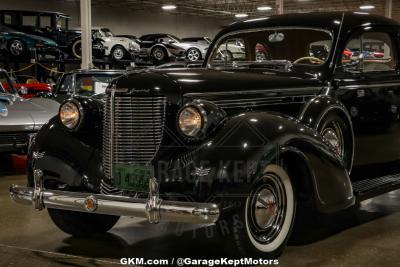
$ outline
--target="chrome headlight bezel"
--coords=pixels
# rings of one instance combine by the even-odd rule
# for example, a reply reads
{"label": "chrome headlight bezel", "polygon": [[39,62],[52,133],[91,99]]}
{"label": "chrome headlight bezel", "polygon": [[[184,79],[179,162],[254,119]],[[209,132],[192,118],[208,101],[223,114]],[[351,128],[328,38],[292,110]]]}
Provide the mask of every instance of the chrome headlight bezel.
{"label": "chrome headlight bezel", "polygon": [[[60,105],[58,116],[62,125],[67,129],[71,131],[75,131],[79,128],[82,123],[84,114],[82,106],[79,102],[80,101],[72,100],[68,100],[66,101]],[[63,116],[63,109],[68,108],[66,107],[70,107],[74,112],[76,117],[74,118],[67,118],[65,113]]]}
{"label": "chrome headlight bezel", "polygon": [[[179,110],[177,118],[177,127],[180,133],[184,136],[188,138],[195,139],[200,139],[204,136],[208,121],[207,113],[201,105],[196,103],[189,103],[184,106]],[[193,130],[189,132],[187,130],[183,129],[182,120],[182,115],[183,117],[185,111],[189,111],[191,113],[196,112],[200,120],[197,127]]]}

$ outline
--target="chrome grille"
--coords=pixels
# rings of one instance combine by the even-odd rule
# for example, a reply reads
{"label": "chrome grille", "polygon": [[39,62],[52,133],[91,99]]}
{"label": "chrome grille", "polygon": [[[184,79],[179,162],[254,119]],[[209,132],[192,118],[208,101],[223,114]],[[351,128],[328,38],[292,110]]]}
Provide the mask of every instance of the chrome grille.
{"label": "chrome grille", "polygon": [[120,96],[106,95],[105,102],[103,129],[103,167],[106,177],[112,179],[112,168],[113,164],[149,164],[157,153],[161,143],[164,129],[165,119],[166,97],[160,97]]}

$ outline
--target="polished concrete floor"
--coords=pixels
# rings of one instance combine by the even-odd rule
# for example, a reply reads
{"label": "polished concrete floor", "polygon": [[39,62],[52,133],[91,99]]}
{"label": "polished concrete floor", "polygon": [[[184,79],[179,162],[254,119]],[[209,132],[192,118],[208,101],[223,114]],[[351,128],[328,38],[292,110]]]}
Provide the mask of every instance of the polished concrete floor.
{"label": "polished concrete floor", "polygon": [[[218,245],[219,238],[215,236],[213,231],[207,231],[203,228],[190,228],[177,224],[168,224],[150,225],[143,221],[139,221],[132,218],[122,218],[109,234],[103,235],[90,239],[84,239],[72,238],[58,230],[51,222],[46,211],[34,212],[30,206],[22,206],[12,203],[8,196],[8,188],[11,183],[26,184],[23,174],[0,174],[0,266],[116,266],[121,257],[149,257],[167,258],[185,256],[200,258],[214,258],[225,255],[227,249]],[[360,208],[355,214],[347,214],[335,216],[324,226],[307,233],[301,233],[297,241],[289,245],[279,260],[279,266],[330,266],[334,267],[343,266],[398,266],[400,257],[400,190],[363,202]]]}

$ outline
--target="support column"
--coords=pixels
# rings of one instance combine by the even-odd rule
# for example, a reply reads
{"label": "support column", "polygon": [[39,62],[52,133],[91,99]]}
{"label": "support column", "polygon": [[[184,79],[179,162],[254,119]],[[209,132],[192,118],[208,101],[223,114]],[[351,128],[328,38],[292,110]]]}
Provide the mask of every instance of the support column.
{"label": "support column", "polygon": [[277,13],[280,15],[284,14],[284,0],[276,0]]}
{"label": "support column", "polygon": [[80,0],[81,27],[82,34],[81,38],[82,42],[82,57],[81,68],[84,69],[88,69],[93,68],[92,57],[92,49],[91,16],[91,0]]}
{"label": "support column", "polygon": [[388,18],[392,18],[392,0],[386,0],[385,9],[385,16]]}

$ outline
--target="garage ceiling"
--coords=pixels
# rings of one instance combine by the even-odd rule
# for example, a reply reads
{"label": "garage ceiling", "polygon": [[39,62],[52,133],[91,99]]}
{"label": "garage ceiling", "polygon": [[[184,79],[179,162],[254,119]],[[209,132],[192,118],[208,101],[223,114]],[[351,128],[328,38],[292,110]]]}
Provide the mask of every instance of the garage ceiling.
{"label": "garage ceiling", "polygon": [[[119,0],[115,1],[105,0],[92,0],[92,5],[97,6],[129,8],[135,10],[148,10],[152,12],[166,12],[200,16],[208,16],[225,19],[230,18],[239,13],[245,13],[252,17],[256,17],[277,14],[276,0],[181,0],[177,1],[157,0]],[[362,11],[358,8],[362,5],[373,5],[376,7],[368,12],[383,15],[385,14],[385,8],[386,0],[329,0],[284,0],[284,13],[304,12],[315,11],[336,11],[340,10],[355,11]],[[398,0],[393,0],[393,18],[400,21],[400,4]],[[177,9],[170,11],[165,11],[161,10],[161,6],[166,4],[173,4],[177,6]],[[273,9],[269,11],[257,11],[258,6],[269,6]]]}

